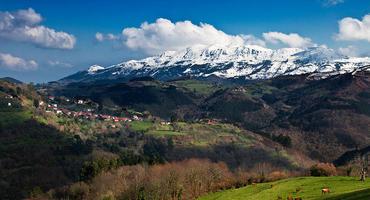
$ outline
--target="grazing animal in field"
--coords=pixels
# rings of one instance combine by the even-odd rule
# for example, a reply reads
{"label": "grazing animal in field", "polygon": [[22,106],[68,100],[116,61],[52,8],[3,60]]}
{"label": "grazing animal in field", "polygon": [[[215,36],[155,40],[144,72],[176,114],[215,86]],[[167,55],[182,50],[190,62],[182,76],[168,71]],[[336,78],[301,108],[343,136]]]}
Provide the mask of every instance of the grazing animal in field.
{"label": "grazing animal in field", "polygon": [[293,198],[291,194],[287,197],[287,200],[293,200]]}
{"label": "grazing animal in field", "polygon": [[297,197],[293,200],[302,200],[302,198],[301,197]]}
{"label": "grazing animal in field", "polygon": [[253,187],[254,185],[254,187],[258,184],[253,182],[252,185]]}
{"label": "grazing animal in field", "polygon": [[323,188],[322,190],[322,194],[325,194],[330,193],[330,189],[328,188]]}

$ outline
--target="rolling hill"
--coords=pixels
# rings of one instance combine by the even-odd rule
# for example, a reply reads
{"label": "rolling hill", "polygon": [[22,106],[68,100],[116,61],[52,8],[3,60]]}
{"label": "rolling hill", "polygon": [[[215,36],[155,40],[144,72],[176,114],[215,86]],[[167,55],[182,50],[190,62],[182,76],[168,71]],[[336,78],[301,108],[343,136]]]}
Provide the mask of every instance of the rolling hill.
{"label": "rolling hill", "polygon": [[[228,190],[212,194],[199,198],[199,200],[251,200],[258,199],[271,200],[282,199],[286,199],[290,194],[293,198],[299,197],[306,200],[359,200],[367,200],[370,195],[370,181],[362,182],[358,181],[356,178],[348,177],[300,177],[298,178],[292,178],[269,183],[258,184],[254,186],[251,185],[246,187],[233,190]],[[320,189],[327,187],[332,191],[328,194],[322,194]]]}
{"label": "rolling hill", "polygon": [[228,84],[190,79],[184,79],[165,82],[154,80],[136,80],[118,83],[106,81],[103,83],[99,81],[86,83],[82,82],[50,87],[49,91],[56,95],[63,96],[81,96],[92,99],[104,107],[117,107],[127,109],[133,109],[141,112],[148,111],[152,114],[167,119],[173,118],[178,120],[195,121],[204,118],[212,118],[237,125],[270,139],[280,140],[284,144],[283,138],[277,139],[279,135],[292,142],[292,148],[301,152],[312,158],[327,162],[331,162],[347,151],[358,147],[363,148],[368,144],[370,136],[368,130],[370,130],[370,105],[369,101],[370,87],[370,73],[365,69],[354,72],[330,76],[324,79],[317,79],[314,74],[287,76],[282,76],[270,79],[243,83],[237,82]]}
{"label": "rolling hill", "polygon": [[[81,180],[88,181],[95,176],[123,165],[136,165],[143,164],[154,165],[169,162],[173,162],[196,158],[225,163],[228,168],[234,169],[239,167],[252,168],[260,161],[278,168],[293,170],[300,170],[308,166],[307,162],[312,162],[307,158],[303,164],[295,162],[301,155],[296,152],[284,149],[281,145],[269,139],[231,124],[216,121],[211,123],[206,121],[183,122],[175,121],[163,124],[163,120],[153,116],[142,121],[122,122],[107,121],[98,119],[92,120],[47,112],[43,107],[47,107],[49,96],[44,96],[31,85],[12,83],[5,81],[0,81],[0,199],[22,199],[40,193],[55,189],[60,189]],[[179,95],[162,88],[163,83],[148,81],[139,87],[145,87],[155,84],[162,86],[156,90],[145,90],[153,92],[154,97],[167,98],[167,94],[172,98]],[[188,91],[187,87],[203,88],[205,93],[210,88],[198,87],[199,82],[193,82],[185,87],[183,82],[183,92]],[[183,93],[192,96],[190,103],[199,98],[196,94]],[[130,82],[129,87],[137,86],[138,83]],[[59,104],[57,108],[62,109],[63,104]],[[167,106],[166,102],[157,106]],[[135,99],[141,96],[135,93]],[[46,101],[40,107],[41,100]],[[137,89],[129,92],[137,92]],[[127,101],[132,103],[134,106],[134,101]],[[180,96],[179,101],[184,97]],[[120,90],[112,90],[116,92]]]}

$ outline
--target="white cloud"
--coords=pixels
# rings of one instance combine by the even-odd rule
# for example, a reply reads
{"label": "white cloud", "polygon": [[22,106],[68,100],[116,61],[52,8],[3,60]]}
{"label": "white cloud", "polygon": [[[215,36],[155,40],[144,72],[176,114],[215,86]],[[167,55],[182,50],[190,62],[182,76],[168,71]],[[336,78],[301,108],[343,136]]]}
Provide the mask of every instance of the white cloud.
{"label": "white cloud", "polygon": [[278,44],[281,43],[286,45],[290,47],[299,48],[304,48],[312,46],[315,46],[314,42],[313,44],[310,38],[303,37],[298,34],[294,33],[287,34],[279,32],[269,32],[267,33],[263,33],[263,37],[266,41],[267,42],[274,44]]}
{"label": "white cloud", "polygon": [[10,54],[2,53],[0,53],[0,67],[3,67],[12,70],[20,71],[27,70],[33,70],[37,69],[38,65],[36,61],[32,60],[25,60],[19,57],[14,56]]}
{"label": "white cloud", "polygon": [[123,42],[128,48],[136,50],[141,50],[149,54],[156,54],[168,50],[177,50],[196,45],[202,45],[206,46],[215,44],[228,45],[239,45],[244,43],[242,36],[234,35],[229,35],[217,29],[213,26],[208,24],[202,23],[200,25],[196,25],[189,21],[182,21],[174,23],[167,19],[159,18],[153,23],[144,22],[139,28],[126,28],[122,31],[123,37]]}
{"label": "white cloud", "polygon": [[114,34],[109,33],[109,34],[106,35],[106,38],[109,40],[115,40],[119,39],[119,37],[114,35]]}
{"label": "white cloud", "polygon": [[324,5],[329,6],[334,6],[339,4],[344,3],[344,0],[323,0]]}
{"label": "white cloud", "polygon": [[353,46],[349,45],[351,46],[343,47],[338,48],[338,53],[342,54],[343,55],[352,57],[359,56],[359,49],[357,47]]}
{"label": "white cloud", "polygon": [[266,46],[266,42],[263,40],[258,38],[253,35],[241,35],[242,39],[244,40],[245,44],[252,45],[256,45],[264,47]]}
{"label": "white cloud", "polygon": [[349,41],[364,40],[370,42],[370,14],[368,14],[363,17],[362,21],[357,19],[348,17],[343,19],[339,21],[339,32],[336,36],[336,39],[341,40]]}
{"label": "white cloud", "polygon": [[123,35],[105,34],[98,32],[95,35],[96,41],[101,42],[109,40],[114,40],[121,41],[127,48],[140,51],[150,55],[157,54],[167,51],[173,51],[185,49],[185,48],[195,46],[207,46],[214,45],[231,46],[252,45],[256,45],[264,47],[269,46],[266,44],[281,44],[289,47],[304,48],[318,45],[312,42],[310,38],[303,37],[295,33],[287,34],[276,32],[272,32],[264,33],[262,38],[260,38],[250,34],[241,34],[235,35],[227,34],[211,25],[203,23],[196,25],[189,21],[172,22],[167,19],[159,18],[153,23],[143,22],[140,27],[132,27],[123,29],[122,34]]}
{"label": "white cloud", "polygon": [[105,34],[98,32],[95,35],[95,37],[96,41],[101,42],[105,41],[106,40],[111,40],[109,41],[118,40],[120,39],[120,37],[115,35],[111,33]]}
{"label": "white cloud", "polygon": [[104,37],[102,33],[98,32],[95,34],[95,39],[100,42],[104,41]]}
{"label": "white cloud", "polygon": [[54,61],[49,60],[51,61],[48,61],[48,64],[51,66],[56,66],[65,67],[70,68],[68,67],[73,67],[73,65],[69,63],[56,60]]}
{"label": "white cloud", "polygon": [[28,42],[38,46],[47,48],[68,49],[72,49],[76,42],[76,38],[72,35],[65,32],[57,31],[53,29],[40,25],[42,20],[42,16],[34,11],[32,8],[25,10],[20,10],[13,12],[7,12],[9,11],[1,12],[0,10],[0,37],[7,39],[24,42]]}

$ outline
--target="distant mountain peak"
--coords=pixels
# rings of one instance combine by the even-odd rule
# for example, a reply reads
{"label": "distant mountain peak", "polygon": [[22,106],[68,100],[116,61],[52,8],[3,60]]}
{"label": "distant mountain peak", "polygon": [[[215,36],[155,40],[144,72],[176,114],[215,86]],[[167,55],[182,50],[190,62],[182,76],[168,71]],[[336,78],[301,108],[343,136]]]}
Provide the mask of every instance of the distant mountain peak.
{"label": "distant mountain peak", "polygon": [[87,70],[89,74],[94,74],[99,71],[102,70],[106,69],[105,68],[101,66],[95,64],[95,65],[90,66],[88,70]]}

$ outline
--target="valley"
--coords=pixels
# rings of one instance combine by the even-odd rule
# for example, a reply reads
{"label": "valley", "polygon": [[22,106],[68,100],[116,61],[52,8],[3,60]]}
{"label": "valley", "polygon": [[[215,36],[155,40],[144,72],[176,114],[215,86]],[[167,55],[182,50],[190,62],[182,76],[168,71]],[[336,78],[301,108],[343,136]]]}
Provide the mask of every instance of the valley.
{"label": "valley", "polygon": [[[141,78],[119,83],[73,83],[66,85],[56,83],[35,86],[5,81],[1,81],[2,107],[1,124],[3,156],[2,162],[7,164],[3,166],[2,175],[5,181],[3,196],[16,188],[24,191],[13,198],[31,195],[44,195],[46,191],[54,195],[72,195],[72,187],[76,187],[74,183],[81,181],[92,191],[95,179],[124,168],[128,165],[138,167],[145,163],[151,166],[167,166],[171,168],[182,162],[208,162],[223,163],[232,177],[239,173],[243,174],[244,179],[233,178],[225,182],[226,185],[196,192],[192,198],[227,187],[243,186],[256,182],[272,181],[287,177],[307,174],[307,170],[317,162],[333,162],[339,159],[338,174],[343,175],[349,166],[353,170],[352,174],[358,176],[359,165],[355,161],[356,156],[347,156],[346,152],[358,148],[366,148],[369,140],[368,131],[370,122],[368,98],[370,74],[366,70],[351,74],[336,75],[325,79],[311,80],[308,75],[284,76],[255,82],[220,84],[216,82],[185,78],[171,81],[159,81],[152,78]],[[34,179],[29,177],[27,182],[14,183],[15,178],[27,172],[22,172],[25,167],[35,172],[45,171],[42,165],[62,179],[56,182],[54,176]],[[18,161],[18,155],[28,148],[30,160],[40,160],[38,156],[47,157],[50,163]],[[226,199],[232,198],[233,193],[226,192]],[[116,192],[124,194],[127,189],[122,188]],[[31,127],[33,136],[23,134],[26,130],[30,133]],[[100,195],[106,195],[107,190],[102,190]],[[63,185],[71,185],[61,191]],[[217,198],[213,195],[204,198]]]}
{"label": "valley", "polygon": [[370,3],[361,0],[253,1],[244,0],[224,1],[169,0],[109,1],[96,0],[90,1],[69,0],[57,1],[16,0],[0,0],[0,200],[370,200]]}

